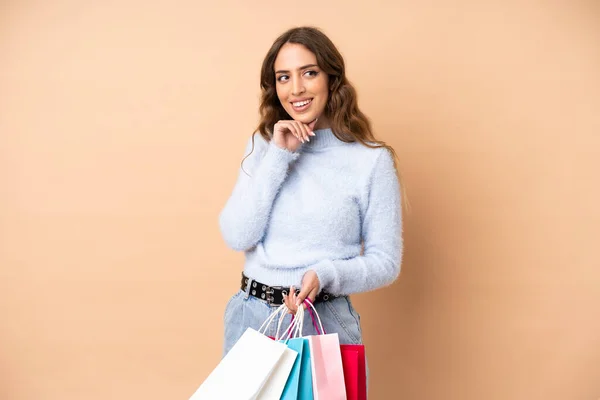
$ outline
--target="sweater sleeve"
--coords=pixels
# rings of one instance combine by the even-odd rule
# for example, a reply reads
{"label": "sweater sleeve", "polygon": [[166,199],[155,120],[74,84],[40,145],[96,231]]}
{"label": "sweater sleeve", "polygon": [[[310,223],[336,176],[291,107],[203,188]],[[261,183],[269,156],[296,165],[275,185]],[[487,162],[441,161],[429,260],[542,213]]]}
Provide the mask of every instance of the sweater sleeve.
{"label": "sweater sleeve", "polygon": [[[266,142],[259,134],[255,134],[255,150],[244,162],[232,192],[219,216],[219,224],[222,235],[227,245],[236,251],[246,251],[256,246],[263,237],[267,227],[273,202],[288,173],[291,163],[299,157],[299,153],[280,148],[272,142]],[[252,137],[246,147],[245,156],[252,150]]]}
{"label": "sweater sleeve", "polygon": [[397,278],[400,272],[403,248],[400,186],[395,170],[391,153],[383,148],[376,161],[370,177],[368,192],[368,202],[366,206],[362,223],[362,237],[364,241],[364,251],[362,255],[350,259],[328,260],[323,260],[312,266],[320,281],[321,290],[337,295],[357,293],[373,290],[390,284]]}

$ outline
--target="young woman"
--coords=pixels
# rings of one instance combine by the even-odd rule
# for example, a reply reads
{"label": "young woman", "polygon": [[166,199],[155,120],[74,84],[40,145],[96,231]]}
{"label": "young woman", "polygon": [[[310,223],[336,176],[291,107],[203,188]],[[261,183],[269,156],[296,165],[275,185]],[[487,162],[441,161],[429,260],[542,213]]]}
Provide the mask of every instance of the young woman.
{"label": "young woman", "polygon": [[[395,168],[395,154],[392,148],[374,137],[368,119],[358,108],[355,90],[346,78],[344,60],[330,39],[318,29],[303,26],[286,31],[274,42],[262,64],[260,122],[257,132],[249,139],[237,182],[219,218],[222,235],[231,249],[246,252],[240,290],[228,302],[225,312],[225,355],[249,326],[256,330],[278,306],[285,302],[293,314],[306,297],[313,301],[327,333],[338,333],[341,343],[356,344],[362,342],[360,319],[349,298],[350,294],[373,290],[389,284],[399,276],[402,254],[402,221],[400,187]],[[309,320],[304,323],[304,335],[317,334]],[[275,336],[276,323],[265,334]]]}

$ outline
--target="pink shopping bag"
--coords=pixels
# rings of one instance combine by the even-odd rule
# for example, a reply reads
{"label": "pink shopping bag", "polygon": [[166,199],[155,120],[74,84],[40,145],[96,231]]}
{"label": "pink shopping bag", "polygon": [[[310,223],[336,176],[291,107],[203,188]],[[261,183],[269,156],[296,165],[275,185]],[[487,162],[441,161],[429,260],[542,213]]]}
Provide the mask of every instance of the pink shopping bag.
{"label": "pink shopping bag", "polygon": [[[339,338],[337,333],[331,334],[321,334],[313,336],[308,336],[311,360],[314,400],[347,400],[345,382]],[[319,332],[324,333],[321,322],[316,310],[310,301],[306,301],[309,311],[314,318],[315,314],[321,328]]]}
{"label": "pink shopping bag", "polygon": [[[364,345],[360,344],[341,344],[340,347],[347,400],[367,400],[366,373],[366,362]],[[320,335],[326,333],[322,325],[316,310],[308,300],[307,307],[316,331]]]}

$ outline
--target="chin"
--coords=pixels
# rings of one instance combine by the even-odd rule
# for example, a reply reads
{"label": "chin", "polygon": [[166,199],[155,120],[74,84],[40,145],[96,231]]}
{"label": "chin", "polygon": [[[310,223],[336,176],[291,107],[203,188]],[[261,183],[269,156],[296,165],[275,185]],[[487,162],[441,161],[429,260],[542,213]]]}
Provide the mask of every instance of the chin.
{"label": "chin", "polygon": [[314,113],[306,114],[301,114],[291,113],[293,114],[289,114],[293,117],[294,120],[299,121],[305,124],[309,124],[314,121],[319,116]]}
{"label": "chin", "polygon": [[309,124],[315,120],[317,118],[314,116],[308,116],[304,115],[298,117],[297,120],[305,124]]}

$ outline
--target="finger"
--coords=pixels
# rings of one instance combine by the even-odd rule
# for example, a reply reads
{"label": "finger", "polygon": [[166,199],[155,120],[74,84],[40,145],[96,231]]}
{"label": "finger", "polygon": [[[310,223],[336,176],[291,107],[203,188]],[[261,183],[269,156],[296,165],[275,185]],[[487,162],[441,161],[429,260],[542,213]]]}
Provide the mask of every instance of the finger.
{"label": "finger", "polygon": [[284,134],[286,130],[289,130],[287,124],[286,125],[285,121],[279,121],[274,125],[274,129],[273,134],[274,134],[277,132]]}
{"label": "finger", "polygon": [[279,124],[280,122],[284,128],[288,131],[295,137],[300,141],[299,132],[298,134],[297,128],[294,123],[294,121],[280,121]]}
{"label": "finger", "polygon": [[299,121],[295,121],[297,127],[301,135],[303,141],[309,141],[308,138],[308,132],[305,126],[306,125]]}
{"label": "finger", "polygon": [[305,311],[309,306],[307,303],[307,299],[308,300],[313,304],[314,304],[316,297],[318,293],[318,289],[317,288],[313,288],[315,289],[311,290],[305,299],[302,303],[304,307]]}
{"label": "finger", "polygon": [[294,315],[297,309],[297,308],[295,305],[295,299],[293,293],[295,293],[294,288],[292,285],[290,288],[290,293],[287,294],[287,303],[285,304],[289,304],[288,307],[289,308],[291,313]]}
{"label": "finger", "polygon": [[310,291],[309,295],[307,296],[310,300],[313,304],[315,300],[318,293],[318,289],[316,288],[314,288],[314,289]]}
{"label": "finger", "polygon": [[298,308],[297,304],[298,298],[299,290],[294,288],[295,289],[290,292],[290,299],[293,305],[296,309]]}
{"label": "finger", "polygon": [[309,286],[304,286],[297,297],[295,304],[297,306],[299,306],[304,303],[304,301],[313,289],[313,288]]}
{"label": "finger", "polygon": [[298,139],[298,135],[296,131],[296,128],[293,122],[294,121],[280,121],[287,131],[291,134]]}
{"label": "finger", "polygon": [[292,125],[294,128],[297,135],[295,136],[303,143],[305,142],[304,135],[304,133],[301,127],[301,123],[300,123],[297,121],[292,121]]}
{"label": "finger", "polygon": [[292,314],[296,314],[295,313],[297,309],[294,304],[292,299],[288,296],[288,297],[286,300],[286,306],[288,309],[288,313]]}
{"label": "finger", "polygon": [[308,142],[310,142],[310,136],[311,130],[308,126],[307,124],[301,123],[300,124],[303,130],[305,139]]}

